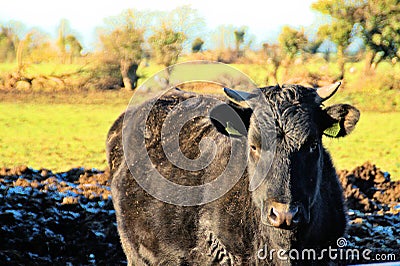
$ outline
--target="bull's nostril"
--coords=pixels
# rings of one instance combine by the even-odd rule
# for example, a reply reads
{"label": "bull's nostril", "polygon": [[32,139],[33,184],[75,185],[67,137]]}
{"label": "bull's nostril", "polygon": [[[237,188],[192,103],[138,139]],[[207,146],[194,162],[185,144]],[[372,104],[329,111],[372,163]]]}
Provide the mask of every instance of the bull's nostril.
{"label": "bull's nostril", "polygon": [[275,220],[274,221],[278,219],[279,213],[276,209],[275,211],[275,208],[272,207],[270,210],[269,217],[271,220]]}
{"label": "bull's nostril", "polygon": [[281,213],[276,208],[272,207],[271,206],[268,216],[269,221],[272,226],[277,227],[281,226],[281,225],[283,221]]}
{"label": "bull's nostril", "polygon": [[291,211],[292,215],[292,223],[294,224],[298,224],[300,221],[300,216],[298,207],[297,207]]}
{"label": "bull's nostril", "polygon": [[295,207],[289,208],[289,206],[285,204],[285,205],[277,203],[275,203],[273,207],[272,205],[269,209],[267,217],[268,217],[269,224],[275,227],[289,229],[297,226],[301,221],[301,213],[299,207]]}

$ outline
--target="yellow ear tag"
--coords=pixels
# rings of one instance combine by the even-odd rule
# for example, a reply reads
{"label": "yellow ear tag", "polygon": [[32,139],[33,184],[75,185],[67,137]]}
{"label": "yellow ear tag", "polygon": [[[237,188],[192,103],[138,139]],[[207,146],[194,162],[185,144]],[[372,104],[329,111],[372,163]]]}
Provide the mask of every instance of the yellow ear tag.
{"label": "yellow ear tag", "polygon": [[325,135],[329,137],[337,137],[341,129],[339,123],[335,123],[330,127],[328,128],[323,132],[324,134]]}
{"label": "yellow ear tag", "polygon": [[230,122],[228,121],[226,126],[225,129],[230,135],[235,136],[242,136],[242,134],[238,131],[231,125],[230,126]]}

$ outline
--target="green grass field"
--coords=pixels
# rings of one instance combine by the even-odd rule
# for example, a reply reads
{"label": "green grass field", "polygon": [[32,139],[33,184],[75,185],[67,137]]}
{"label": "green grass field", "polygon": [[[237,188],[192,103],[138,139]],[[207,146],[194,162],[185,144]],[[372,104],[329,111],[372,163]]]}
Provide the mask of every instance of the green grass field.
{"label": "green grass field", "polygon": [[[23,164],[36,168],[42,167],[60,171],[78,166],[91,167],[102,169],[106,168],[105,149],[105,140],[108,129],[119,114],[126,108],[132,93],[124,91],[108,91],[91,90],[74,92],[62,91],[57,92],[23,91],[0,91],[0,122],[3,127],[0,133],[0,166],[12,167]],[[346,81],[338,93],[326,104],[341,103],[351,103],[362,110],[361,120],[353,133],[348,137],[341,139],[331,139],[325,138],[324,142],[330,151],[338,169],[351,169],[367,161],[374,163],[383,170],[390,172],[394,178],[400,179],[400,111],[400,91],[396,89],[386,89],[386,85],[399,79],[400,65],[392,66],[387,62],[381,64],[375,76],[359,79],[363,63],[347,63],[346,69],[354,68],[354,72],[346,74]],[[71,72],[82,66],[76,65],[41,64],[29,66],[27,73],[44,75]],[[265,85],[266,71],[263,67],[256,65],[235,64],[234,67],[248,75],[260,86]],[[327,65],[318,60],[305,66],[294,66],[291,71],[300,76],[307,72],[316,73],[327,67],[329,75],[336,75],[335,63]],[[144,78],[139,79],[139,85],[152,75],[163,68],[158,65],[151,64],[139,67],[138,74]],[[15,64],[0,64],[0,73],[10,71],[15,68]],[[136,92],[135,96],[137,101],[142,101],[144,96]]]}
{"label": "green grass field", "polygon": [[[81,96],[70,95],[70,97],[59,95],[59,99],[44,98],[38,96],[13,100],[7,99],[0,103],[0,124],[4,126],[0,132],[0,166],[13,167],[17,165],[25,164],[35,168],[47,168],[53,170],[60,171],[79,166],[92,167],[102,169],[106,168],[105,147],[105,140],[108,129],[119,114],[125,109],[130,97],[129,93],[106,92],[106,93]],[[400,113],[363,112],[358,126],[350,136],[340,139],[331,139],[325,138],[324,142],[330,151],[338,169],[351,169],[367,161],[377,164],[382,170],[390,172],[393,178],[400,179],[400,136],[399,132],[400,118]],[[64,102],[59,103],[62,98]]]}
{"label": "green grass field", "polygon": [[0,152],[1,164],[10,167],[23,164],[36,168],[44,167],[53,170],[66,170],[72,167],[80,166],[100,168],[104,168],[106,164],[104,151],[106,134],[109,127],[118,114],[123,111],[122,107],[103,105],[43,104],[23,104],[1,103],[0,108],[0,122],[3,126],[0,135]]}
{"label": "green grass field", "polygon": [[374,163],[384,171],[388,171],[394,179],[400,179],[400,112],[392,113],[362,112],[360,120],[352,134],[344,138],[338,139],[324,138],[323,142],[331,153],[335,164],[340,169],[352,169],[356,166],[360,165],[366,161]]}

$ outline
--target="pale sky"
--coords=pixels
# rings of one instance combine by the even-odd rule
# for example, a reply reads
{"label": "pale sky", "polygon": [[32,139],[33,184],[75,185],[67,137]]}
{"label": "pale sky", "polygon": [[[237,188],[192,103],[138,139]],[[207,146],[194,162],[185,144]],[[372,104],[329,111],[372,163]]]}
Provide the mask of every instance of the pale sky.
{"label": "pale sky", "polygon": [[77,33],[86,48],[92,47],[96,36],[95,28],[104,25],[104,18],[117,15],[126,9],[170,11],[176,7],[189,4],[193,8],[198,10],[200,16],[204,18],[207,26],[211,30],[220,25],[248,26],[249,33],[256,37],[256,44],[265,41],[270,41],[276,37],[280,31],[282,26],[287,25],[298,28],[302,26],[306,28],[318,22],[317,14],[310,9],[311,3],[317,0],[266,0],[262,1],[250,0],[235,1],[207,0],[186,1],[182,0],[115,0],[105,1],[71,0],[64,1],[48,0],[0,0],[0,24],[13,20],[20,21],[29,28],[38,27],[52,36],[56,36],[56,29],[62,18],[67,18],[73,31]]}

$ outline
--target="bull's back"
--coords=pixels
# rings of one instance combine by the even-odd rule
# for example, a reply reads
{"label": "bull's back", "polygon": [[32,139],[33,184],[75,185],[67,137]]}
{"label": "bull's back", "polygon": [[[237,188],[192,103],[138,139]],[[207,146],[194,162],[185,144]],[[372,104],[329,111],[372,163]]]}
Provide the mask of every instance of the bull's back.
{"label": "bull's back", "polygon": [[[205,252],[197,253],[197,246],[199,242],[199,224],[202,206],[185,207],[168,204],[156,199],[140,187],[131,173],[125,160],[122,138],[123,128],[130,125],[124,125],[124,117],[126,113],[131,117],[139,117],[149,102],[134,109],[130,109],[119,117],[112,126],[107,137],[107,155],[112,181],[112,195],[117,217],[118,229],[123,247],[130,263],[138,265],[144,264],[157,265],[187,265],[195,256],[198,261],[210,259]],[[194,96],[189,94],[183,94],[178,92],[175,96],[166,98],[155,104],[147,118],[146,128],[150,130],[152,134],[146,138],[145,142],[148,155],[153,165],[162,176],[177,184],[189,186],[201,185],[213,176],[223,171],[223,154],[217,154],[214,159],[216,161],[205,169],[189,171],[176,166],[170,162],[165,154],[160,140],[162,127],[170,110],[183,101]],[[200,154],[199,143],[205,137],[212,138],[219,147],[225,145],[226,139],[216,132],[208,118],[202,118],[191,120],[181,129],[179,139],[179,147],[184,155],[190,159],[196,159]],[[127,145],[131,144],[128,140]]]}

